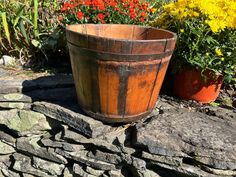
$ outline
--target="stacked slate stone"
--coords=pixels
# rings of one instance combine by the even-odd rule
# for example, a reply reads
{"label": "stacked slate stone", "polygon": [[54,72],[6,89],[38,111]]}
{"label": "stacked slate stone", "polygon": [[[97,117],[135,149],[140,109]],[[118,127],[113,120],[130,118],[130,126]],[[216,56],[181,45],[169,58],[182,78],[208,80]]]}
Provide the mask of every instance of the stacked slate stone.
{"label": "stacked slate stone", "polygon": [[205,107],[198,110],[183,107],[175,100],[160,99],[156,108],[150,116],[143,120],[132,124],[106,124],[83,114],[77,105],[72,75],[58,75],[30,80],[22,80],[0,78],[0,176],[15,177],[26,177],[37,176],[48,177],[61,176],[70,177],[74,176],[91,177],[133,177],[172,177],[201,176],[205,177],[236,176],[236,117],[235,110],[229,110],[221,108],[217,110],[212,107]]}

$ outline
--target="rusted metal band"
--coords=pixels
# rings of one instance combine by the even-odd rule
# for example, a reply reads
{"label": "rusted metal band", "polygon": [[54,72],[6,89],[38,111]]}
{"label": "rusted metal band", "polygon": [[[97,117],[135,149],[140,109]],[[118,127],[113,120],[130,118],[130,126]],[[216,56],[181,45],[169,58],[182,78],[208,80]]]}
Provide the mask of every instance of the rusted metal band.
{"label": "rusted metal band", "polygon": [[173,50],[168,51],[158,54],[141,54],[143,55],[137,54],[131,54],[113,53],[105,52],[82,48],[74,44],[72,44],[69,42],[68,41],[68,45],[71,51],[79,53],[78,57],[79,55],[82,59],[82,56],[90,56],[99,60],[119,61],[145,61],[156,60],[160,60],[173,54]]}

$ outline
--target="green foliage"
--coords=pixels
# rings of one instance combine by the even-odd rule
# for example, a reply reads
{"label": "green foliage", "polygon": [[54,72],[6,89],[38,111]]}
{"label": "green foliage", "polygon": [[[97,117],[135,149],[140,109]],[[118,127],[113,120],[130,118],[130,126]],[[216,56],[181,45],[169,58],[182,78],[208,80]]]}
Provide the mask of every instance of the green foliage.
{"label": "green foliage", "polygon": [[10,55],[20,59],[21,64],[27,64],[32,63],[39,64],[45,62],[49,55],[58,48],[58,40],[60,36],[58,28],[58,24],[57,19],[55,14],[58,6],[57,0],[46,0],[42,1],[38,0],[3,0],[4,2],[0,4],[0,43],[2,47],[0,49],[0,55]]}

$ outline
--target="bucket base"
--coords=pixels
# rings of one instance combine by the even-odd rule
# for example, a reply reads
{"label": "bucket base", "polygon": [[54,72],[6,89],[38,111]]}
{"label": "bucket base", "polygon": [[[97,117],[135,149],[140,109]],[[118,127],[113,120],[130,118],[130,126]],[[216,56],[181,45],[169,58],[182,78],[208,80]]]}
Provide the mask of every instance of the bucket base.
{"label": "bucket base", "polygon": [[145,117],[151,113],[153,111],[151,110],[147,111],[143,113],[134,115],[129,115],[122,117],[123,116],[113,115],[106,115],[98,113],[95,113],[91,111],[89,111],[82,109],[84,112],[93,118],[100,120],[107,123],[129,123],[137,121]]}

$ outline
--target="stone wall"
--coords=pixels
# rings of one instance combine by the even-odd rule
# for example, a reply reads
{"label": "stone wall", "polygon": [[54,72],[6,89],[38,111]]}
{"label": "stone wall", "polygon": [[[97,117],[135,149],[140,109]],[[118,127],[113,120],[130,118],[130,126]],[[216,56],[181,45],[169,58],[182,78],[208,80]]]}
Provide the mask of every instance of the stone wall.
{"label": "stone wall", "polygon": [[57,75],[27,80],[21,79],[0,77],[0,176],[14,177],[49,176],[63,176],[68,177],[72,176],[93,177],[97,176],[112,177],[159,177],[172,177],[201,176],[205,177],[224,176],[236,176],[236,115],[234,110],[204,106],[199,107],[188,105],[169,97],[162,96],[159,100],[155,109],[148,117],[141,121],[130,124],[105,124],[83,114],[77,105],[73,81],[71,75]]}

